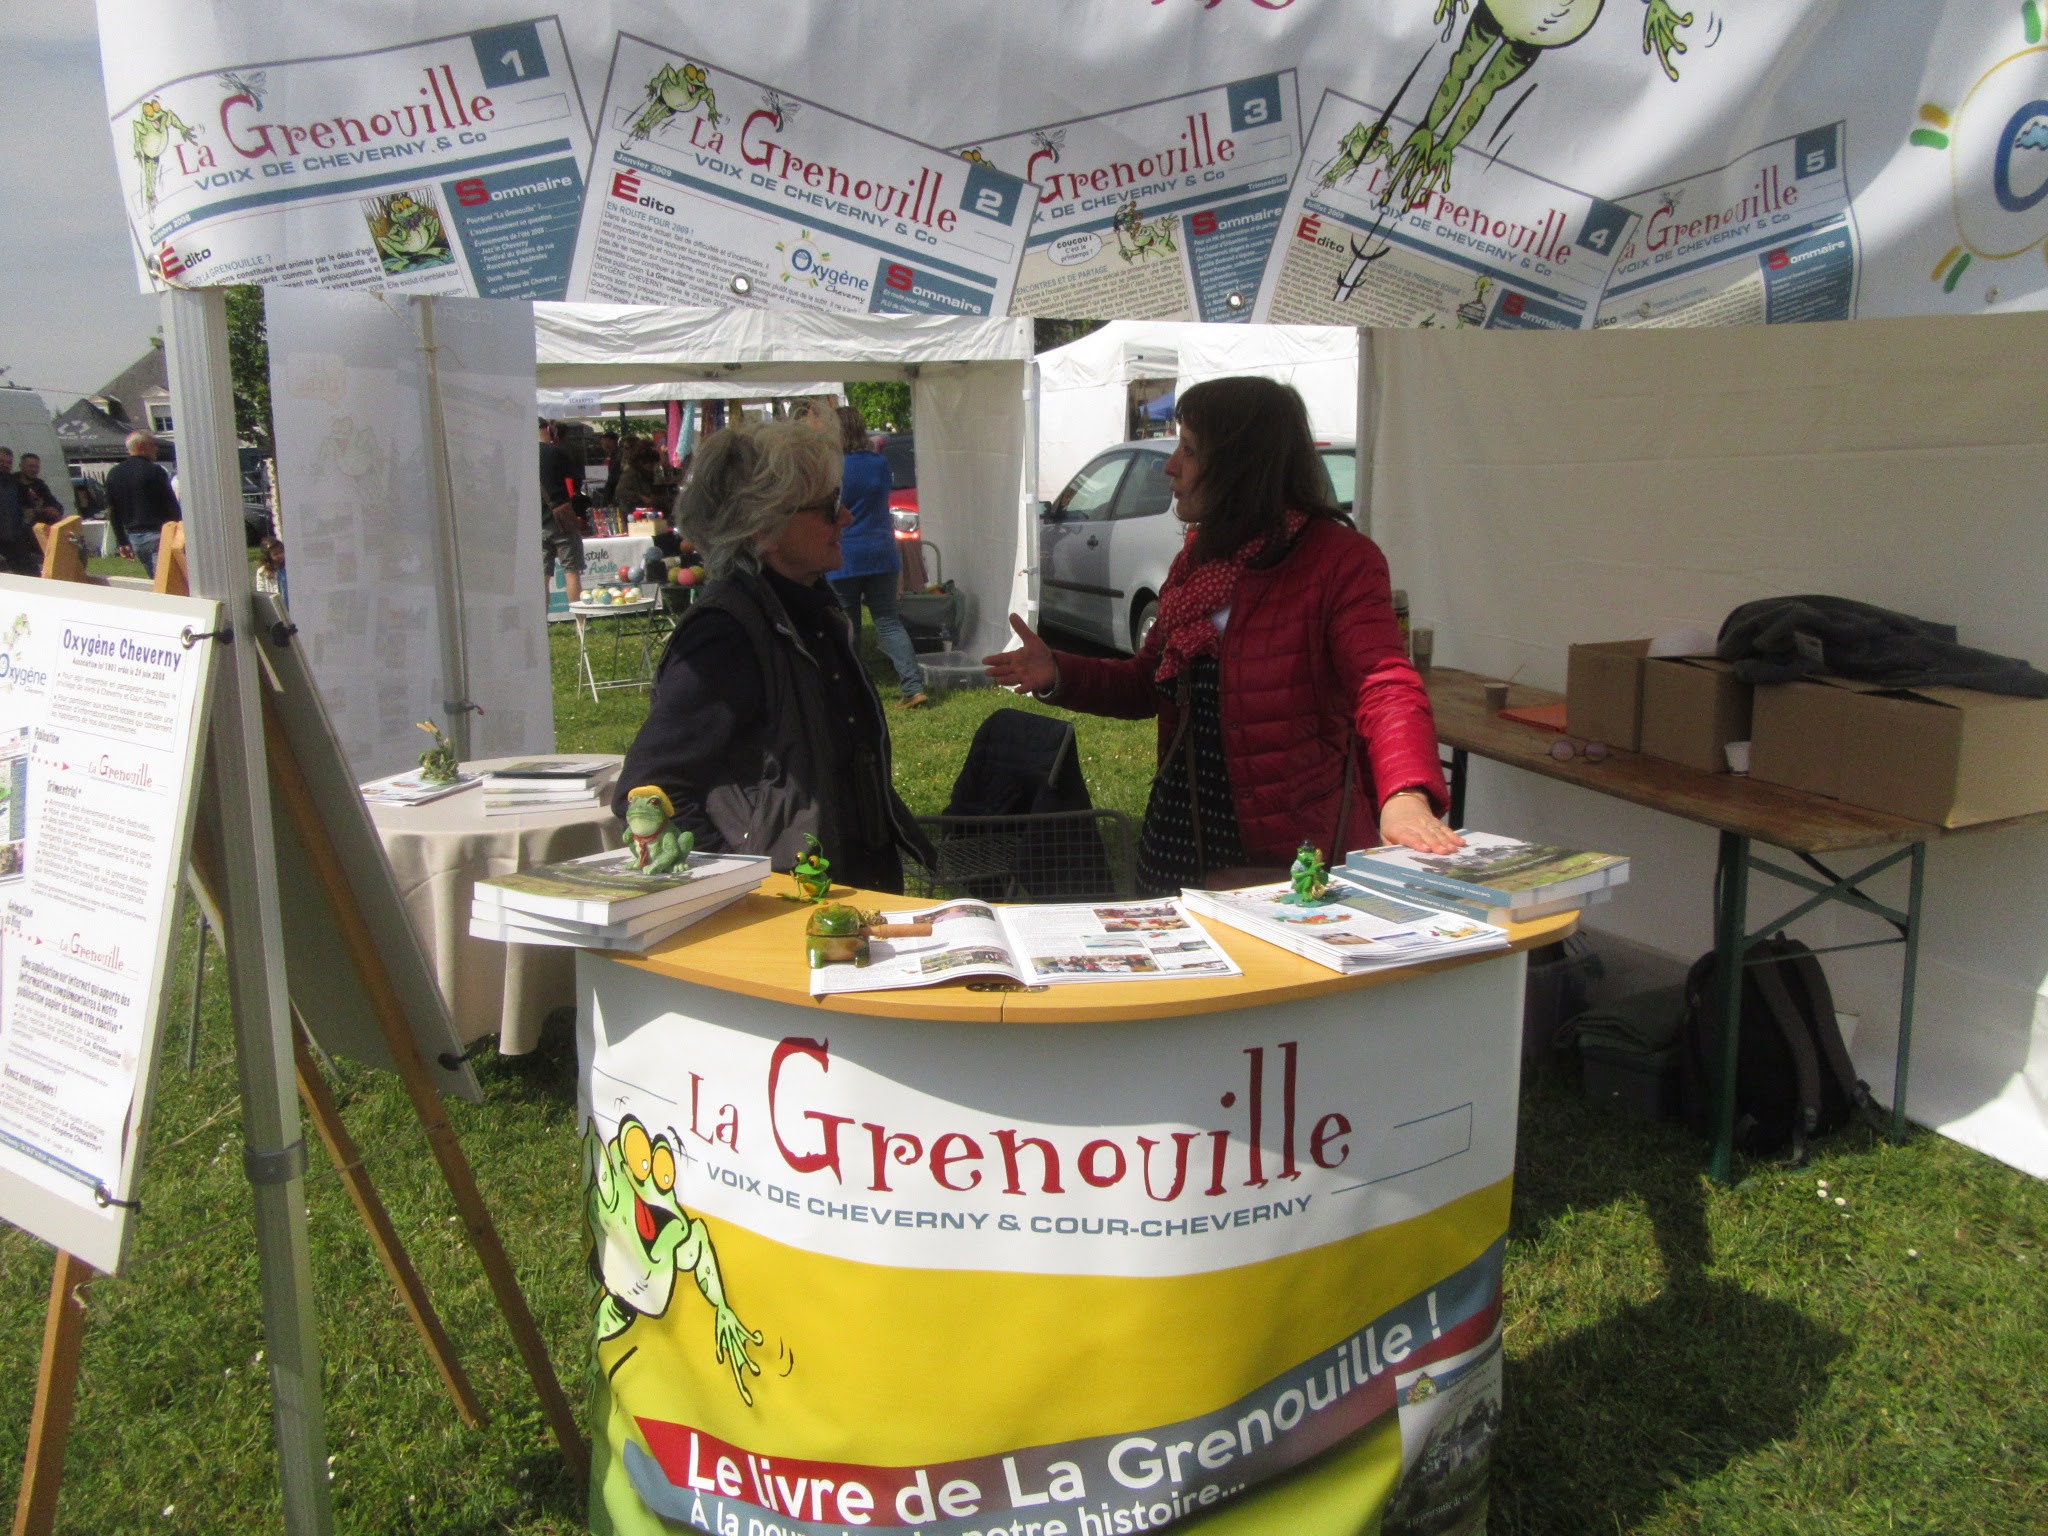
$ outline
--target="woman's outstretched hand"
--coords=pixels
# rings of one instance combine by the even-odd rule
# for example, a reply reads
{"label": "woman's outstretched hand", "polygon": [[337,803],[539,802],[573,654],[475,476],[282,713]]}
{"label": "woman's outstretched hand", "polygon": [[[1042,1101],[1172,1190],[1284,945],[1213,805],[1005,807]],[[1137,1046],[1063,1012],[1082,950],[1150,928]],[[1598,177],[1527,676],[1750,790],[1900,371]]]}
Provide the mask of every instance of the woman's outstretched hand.
{"label": "woman's outstretched hand", "polygon": [[1040,693],[1052,689],[1059,680],[1058,667],[1050,648],[1017,614],[1009,615],[1010,625],[1021,642],[1022,647],[983,657],[986,673],[995,684],[1025,693]]}
{"label": "woman's outstretched hand", "polygon": [[1400,792],[1389,798],[1382,807],[1380,819],[1380,835],[1382,843],[1399,845],[1429,854],[1448,854],[1464,847],[1464,840],[1436,817],[1428,799],[1419,793]]}

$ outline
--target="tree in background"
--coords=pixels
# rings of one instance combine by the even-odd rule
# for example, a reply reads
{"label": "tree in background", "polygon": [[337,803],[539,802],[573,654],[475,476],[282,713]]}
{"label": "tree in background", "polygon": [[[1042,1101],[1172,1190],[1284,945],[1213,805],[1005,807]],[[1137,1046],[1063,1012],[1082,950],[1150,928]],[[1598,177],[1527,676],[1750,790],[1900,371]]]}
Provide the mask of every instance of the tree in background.
{"label": "tree in background", "polygon": [[1102,327],[1106,322],[1101,320],[1036,318],[1034,322],[1034,352],[1041,352],[1070,343]]}
{"label": "tree in background", "polygon": [[[849,402],[859,409],[872,430],[914,431],[912,392],[908,382],[847,382],[844,387]],[[1033,320],[1035,353],[1071,342],[1100,328],[1105,322],[1098,320],[1038,319]]]}
{"label": "tree in background", "polygon": [[231,386],[238,439],[256,446],[266,459],[274,452],[266,321],[262,288],[250,284],[226,288],[225,295]]}
{"label": "tree in background", "polygon": [[858,409],[872,430],[913,431],[913,410],[910,384],[904,381],[881,382],[849,382],[844,385],[849,402]]}

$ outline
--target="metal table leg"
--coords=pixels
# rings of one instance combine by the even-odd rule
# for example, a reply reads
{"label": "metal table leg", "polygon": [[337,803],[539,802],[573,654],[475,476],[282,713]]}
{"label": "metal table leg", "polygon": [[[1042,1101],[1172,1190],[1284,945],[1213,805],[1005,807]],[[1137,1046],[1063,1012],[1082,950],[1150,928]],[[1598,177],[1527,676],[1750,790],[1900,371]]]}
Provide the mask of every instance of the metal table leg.
{"label": "metal table leg", "polygon": [[1742,990],[1750,839],[1725,830],[1719,834],[1716,882],[1715,941],[1715,974],[1721,1013],[1718,1061],[1713,1103],[1713,1143],[1709,1166],[1710,1176],[1718,1182],[1729,1182],[1732,1166],[1732,1145]]}
{"label": "metal table leg", "polygon": [[1903,936],[1903,958],[1901,991],[1890,1136],[1894,1142],[1903,1141],[1906,1128],[1907,1085],[1917,966],[1917,945],[1919,936],[1926,842],[1915,842],[1911,849],[1909,890]]}

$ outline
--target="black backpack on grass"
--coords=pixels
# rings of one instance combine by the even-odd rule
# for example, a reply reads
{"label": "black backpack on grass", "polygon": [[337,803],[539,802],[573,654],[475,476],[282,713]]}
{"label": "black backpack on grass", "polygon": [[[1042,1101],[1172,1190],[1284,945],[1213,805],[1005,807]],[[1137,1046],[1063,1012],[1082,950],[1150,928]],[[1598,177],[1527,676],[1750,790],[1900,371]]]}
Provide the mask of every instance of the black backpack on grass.
{"label": "black backpack on grass", "polygon": [[[1754,945],[1743,971],[1735,1091],[1734,1146],[1745,1153],[1766,1154],[1790,1146],[1794,1165],[1806,1161],[1808,1140],[1836,1129],[1856,1113],[1871,1114],[1869,1088],[1856,1077],[1836,1020],[1831,993],[1817,957],[1804,943],[1778,935]],[[1681,1103],[1694,1132],[1711,1139],[1721,1013],[1713,951],[1693,963],[1685,983],[1685,1010],[1681,1033]]]}

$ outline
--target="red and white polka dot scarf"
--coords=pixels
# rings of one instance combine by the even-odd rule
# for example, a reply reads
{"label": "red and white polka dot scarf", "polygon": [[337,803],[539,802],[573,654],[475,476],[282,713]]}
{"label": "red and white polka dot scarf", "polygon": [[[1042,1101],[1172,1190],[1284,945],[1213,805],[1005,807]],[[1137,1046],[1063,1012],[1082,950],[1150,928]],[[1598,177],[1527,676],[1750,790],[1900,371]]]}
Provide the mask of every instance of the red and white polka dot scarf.
{"label": "red and white polka dot scarf", "polygon": [[[1163,637],[1161,659],[1154,680],[1164,686],[1197,657],[1216,652],[1221,636],[1212,616],[1231,605],[1238,579],[1251,560],[1267,547],[1268,541],[1252,538],[1231,555],[1192,564],[1192,540],[1174,557],[1161,599],[1156,631]],[[1304,513],[1289,511],[1280,542],[1291,545],[1309,521]]]}

